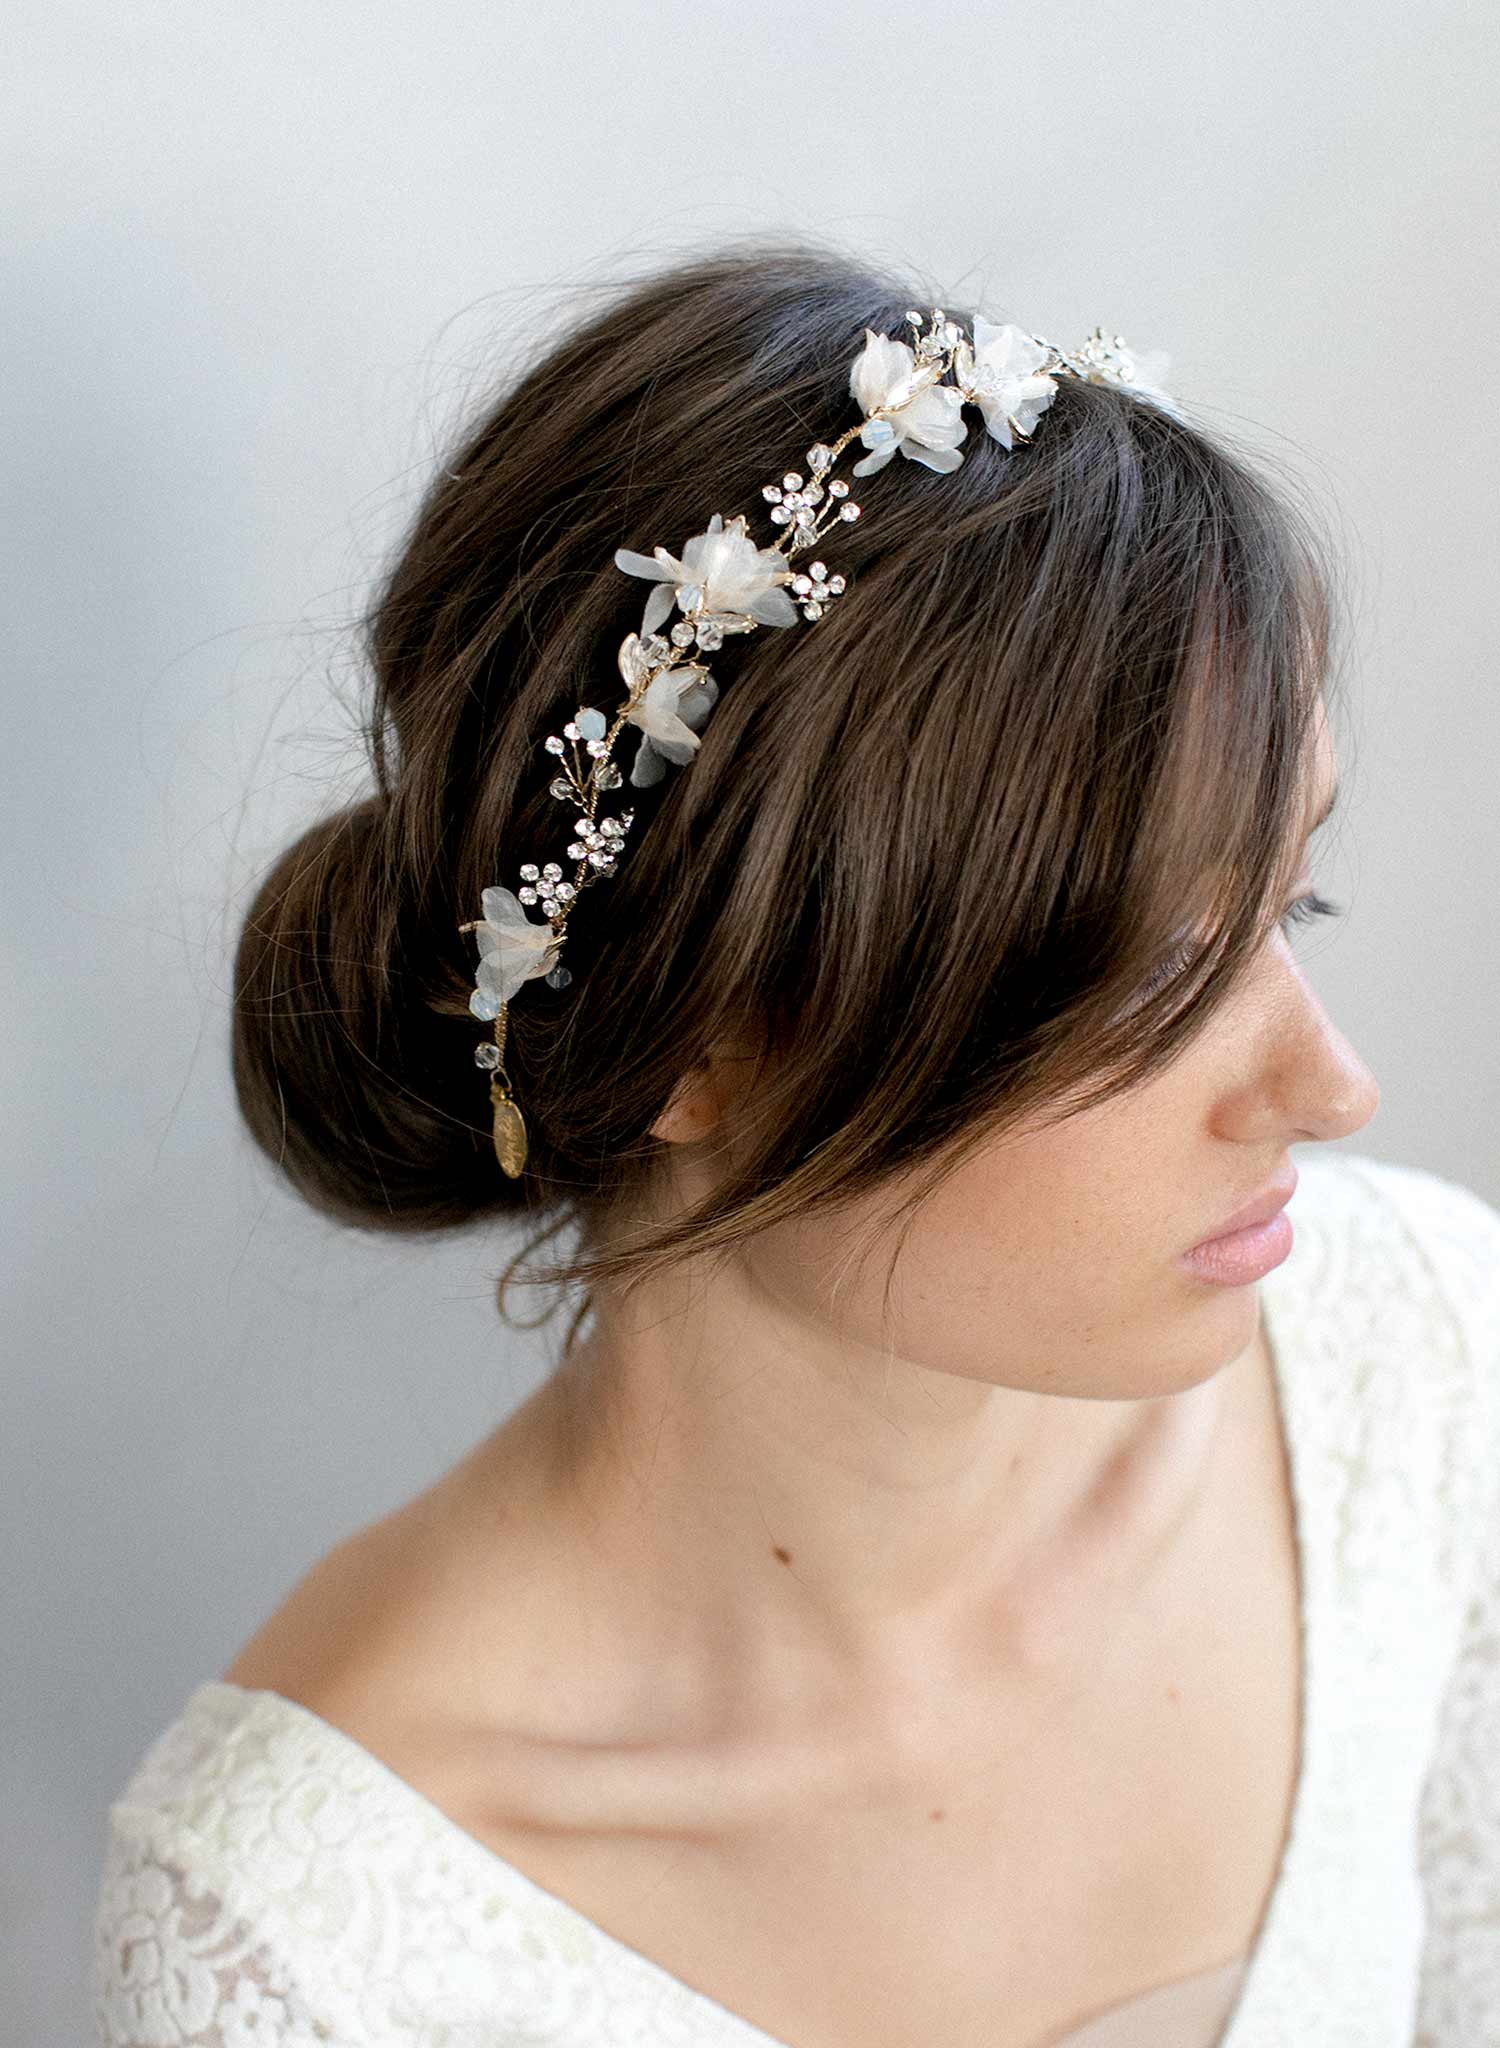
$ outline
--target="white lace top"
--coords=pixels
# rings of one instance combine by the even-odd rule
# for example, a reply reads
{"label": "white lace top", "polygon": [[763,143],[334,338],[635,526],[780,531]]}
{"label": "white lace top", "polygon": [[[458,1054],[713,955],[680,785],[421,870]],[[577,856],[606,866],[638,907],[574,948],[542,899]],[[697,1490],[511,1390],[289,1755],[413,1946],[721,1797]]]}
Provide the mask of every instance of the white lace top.
{"label": "white lace top", "polygon": [[[1293,1255],[1260,1285],[1290,1461],[1302,1584],[1303,1738],[1292,1818],[1271,1898],[1247,1958],[1108,2010],[1055,2048],[1480,2048],[1500,2042],[1500,1213],[1467,1188],[1427,1172],[1346,1152],[1301,1158]],[[97,1917],[94,1990],[100,2041],[114,2048],[670,2048],[786,2048],[626,1945],[482,1845],[347,1735],[281,1695],[208,1680],[150,1745],[111,1810]]]}

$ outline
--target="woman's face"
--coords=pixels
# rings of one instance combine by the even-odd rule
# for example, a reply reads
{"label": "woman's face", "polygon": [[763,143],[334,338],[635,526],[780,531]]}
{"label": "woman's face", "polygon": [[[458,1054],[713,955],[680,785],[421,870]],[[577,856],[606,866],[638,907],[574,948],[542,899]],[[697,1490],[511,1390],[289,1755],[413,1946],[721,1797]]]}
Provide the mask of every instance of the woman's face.
{"label": "woman's face", "polygon": [[[1127,1095],[1032,1134],[1011,1136],[970,1156],[921,1207],[899,1247],[886,1320],[885,1275],[900,1232],[861,1238],[845,1218],[781,1226],[748,1247],[745,1279],[782,1334],[818,1351],[830,1340],[845,1357],[849,1344],[938,1372],[1052,1394],[1129,1400],[1182,1391],[1242,1354],[1257,1332],[1258,1302],[1252,1285],[1217,1286],[1180,1267],[1177,1256],[1221,1228],[1229,1215],[1289,1172],[1291,1144],[1345,1138],[1365,1125],[1378,1107],[1379,1091],[1369,1068],[1330,1020],[1279,928],[1228,1000],[1170,1067]],[[1321,725],[1309,818],[1319,817],[1333,789],[1336,766],[1325,720]],[[1293,897],[1312,880],[1305,855]]]}

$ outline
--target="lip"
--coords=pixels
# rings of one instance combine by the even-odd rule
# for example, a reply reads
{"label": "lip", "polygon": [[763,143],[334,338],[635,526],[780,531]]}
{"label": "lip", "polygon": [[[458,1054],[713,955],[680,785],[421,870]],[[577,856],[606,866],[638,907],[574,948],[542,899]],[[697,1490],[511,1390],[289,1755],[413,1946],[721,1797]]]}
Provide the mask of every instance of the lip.
{"label": "lip", "polygon": [[1293,1167],[1289,1172],[1233,1213],[1209,1235],[1190,1248],[1194,1251],[1250,1228],[1271,1222],[1290,1200],[1295,1191],[1299,1176]]}

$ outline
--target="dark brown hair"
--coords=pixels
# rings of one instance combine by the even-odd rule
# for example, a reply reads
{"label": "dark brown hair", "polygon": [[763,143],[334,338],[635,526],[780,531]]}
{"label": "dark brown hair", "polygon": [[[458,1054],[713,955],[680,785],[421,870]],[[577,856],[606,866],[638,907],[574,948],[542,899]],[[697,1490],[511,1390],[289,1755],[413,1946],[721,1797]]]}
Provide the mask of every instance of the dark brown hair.
{"label": "dark brown hair", "polygon": [[[566,991],[530,980],[511,1008],[505,1062],[529,1126],[531,1156],[519,1183],[499,1172],[469,999],[481,889],[558,854],[566,828],[543,739],[586,703],[612,714],[623,693],[615,658],[651,587],[620,574],[615,547],[680,549],[717,509],[769,543],[761,488],[860,417],[847,382],[864,333],[907,334],[906,308],[939,306],[968,326],[973,311],[826,244],[780,238],[721,246],[613,285],[602,307],[542,348],[440,464],[364,620],[374,793],[312,827],[276,861],[249,910],[235,965],[233,1064],[240,1105],[256,1140],[311,1202],[354,1225],[417,1231],[521,1212],[541,1226],[521,1255],[576,1222],[580,1256],[552,1265],[543,1281],[624,1283],[689,1255],[725,1256],[761,1228],[887,1186],[906,1190],[902,1214],[985,1138],[1100,1103],[1163,1069],[1220,1004],[1279,916],[1305,828],[1312,720],[1328,685],[1332,568],[1313,521],[1220,440],[1121,388],[1062,378],[1032,441],[1005,451],[970,408],[961,468],[944,476],[902,457],[854,487],[866,516],[831,533],[822,552],[849,584],[822,621],[730,639],[712,665],[722,690],[693,761],[648,790],[621,789],[637,814],[617,874],[582,891],[568,922]],[[728,1167],[709,1201],[652,1225],[639,1222],[667,1147],[649,1129],[701,1054],[750,1036],[762,1058]]]}

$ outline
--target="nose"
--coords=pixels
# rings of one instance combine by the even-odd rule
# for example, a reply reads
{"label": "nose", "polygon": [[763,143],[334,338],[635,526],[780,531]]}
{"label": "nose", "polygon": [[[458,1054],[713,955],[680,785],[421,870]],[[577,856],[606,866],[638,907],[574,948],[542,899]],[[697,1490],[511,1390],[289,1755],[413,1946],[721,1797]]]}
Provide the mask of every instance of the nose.
{"label": "nose", "polygon": [[1287,1044],[1281,1079],[1287,1114],[1306,1137],[1324,1142],[1348,1137],[1368,1124],[1380,1106],[1381,1092],[1373,1072],[1305,984],[1298,1025]]}

